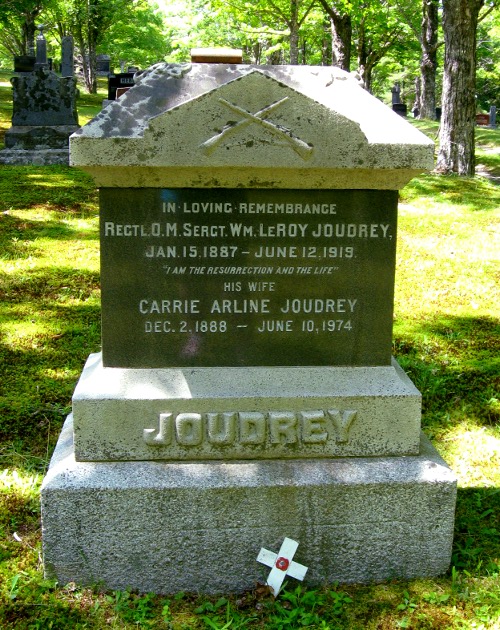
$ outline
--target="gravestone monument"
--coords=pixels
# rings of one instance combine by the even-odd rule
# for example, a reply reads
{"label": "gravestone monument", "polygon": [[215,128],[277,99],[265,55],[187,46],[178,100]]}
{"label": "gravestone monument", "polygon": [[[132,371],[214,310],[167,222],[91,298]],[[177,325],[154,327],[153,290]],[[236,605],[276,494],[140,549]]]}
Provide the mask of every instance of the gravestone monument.
{"label": "gravestone monument", "polygon": [[391,89],[392,99],[392,104],[401,104],[401,88],[399,84],[395,84]]}
{"label": "gravestone monument", "polygon": [[96,73],[99,76],[104,76],[109,77],[111,73],[111,59],[109,55],[102,54],[97,56]]}
{"label": "gravestone monument", "polygon": [[401,116],[406,117],[407,115],[407,105],[401,101],[401,88],[399,84],[395,84],[391,89],[392,97],[392,110]]}
{"label": "gravestone monument", "polygon": [[71,163],[93,175],[100,189],[102,309],[102,353],[90,355],[74,394],[72,414],[67,420],[42,489],[43,548],[46,574],[63,583],[71,581],[162,593],[242,591],[266,579],[268,570],[255,560],[260,549],[278,549],[287,536],[300,544],[294,562],[308,567],[305,584],[369,581],[437,575],[447,570],[450,561],[456,489],[455,477],[420,431],[420,394],[391,355],[398,191],[415,175],[433,166],[433,143],[356,84],[355,80],[337,68],[190,64],[158,64],[136,78],[136,85],[71,137]]}
{"label": "gravestone monument", "polygon": [[61,53],[61,77],[74,77],[74,41],[72,36],[65,36],[62,38]]}
{"label": "gravestone monument", "polygon": [[127,90],[134,86],[134,72],[131,73],[128,72],[124,73],[120,73],[108,76],[108,100],[116,100],[116,94],[118,89],[122,89]]}
{"label": "gravestone monument", "polygon": [[74,76],[60,77],[50,70],[47,60],[46,42],[40,26],[40,33],[36,39],[37,52],[33,71],[11,78],[13,89],[13,104],[12,127],[5,133],[5,149],[0,152],[0,163],[26,165],[69,164],[69,136],[79,128],[76,101],[78,93]]}
{"label": "gravestone monument", "polygon": [[14,57],[14,71],[16,74],[23,73],[29,73],[33,72],[36,60],[36,56],[32,55],[21,55]]}

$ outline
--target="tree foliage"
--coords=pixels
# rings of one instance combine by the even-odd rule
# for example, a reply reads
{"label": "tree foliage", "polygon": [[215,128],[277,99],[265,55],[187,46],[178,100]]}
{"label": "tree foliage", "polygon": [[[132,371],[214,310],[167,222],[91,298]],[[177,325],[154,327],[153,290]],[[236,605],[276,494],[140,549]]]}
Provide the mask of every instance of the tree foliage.
{"label": "tree foliage", "polygon": [[0,4],[1,46],[12,55],[25,55],[33,53],[36,28],[36,21],[42,13],[52,2],[52,0],[3,0]]}
{"label": "tree foliage", "polygon": [[[65,34],[73,35],[85,85],[90,93],[96,90],[96,59],[98,52],[110,55],[116,68],[119,62],[143,67],[162,60],[187,61],[192,47],[224,45],[243,49],[245,62],[260,64],[334,64],[346,70],[358,72],[366,88],[389,103],[393,82],[401,83],[403,100],[411,107],[414,101],[422,116],[432,118],[440,100],[439,87],[444,76],[444,115],[442,129],[458,129],[462,123],[449,116],[451,104],[461,91],[464,95],[457,110],[464,112],[469,126],[466,134],[441,139],[440,165],[442,169],[462,172],[462,167],[444,165],[444,147],[450,146],[449,160],[455,146],[461,146],[460,151],[470,154],[470,136],[476,108],[488,111],[490,106],[500,101],[500,35],[499,0],[161,0],[162,11],[150,0],[0,0],[0,57],[26,53],[32,50],[37,23],[47,24],[49,44],[59,43]],[[444,36],[439,32],[441,15],[444,15]],[[454,7],[458,7],[456,15],[461,17],[450,18]],[[478,18],[474,17],[482,5],[482,11]],[[469,21],[472,29],[463,31]],[[463,79],[464,71],[468,73],[467,83]],[[52,56],[59,56],[52,47]],[[477,83],[475,78],[477,55]]]}
{"label": "tree foliage", "polygon": [[477,104],[479,109],[487,112],[493,104],[500,108],[500,11],[497,4],[497,10],[488,12],[484,19],[480,19],[478,27],[477,56],[477,71],[476,84]]}
{"label": "tree foliage", "polygon": [[98,49],[111,56],[111,58],[120,62],[144,68],[161,60],[168,54],[168,44],[164,32],[163,15],[154,6],[146,0],[136,0],[133,7],[133,11],[128,12],[128,19],[115,19],[105,33]]}
{"label": "tree foliage", "polygon": [[107,32],[119,16],[130,14],[134,4],[133,0],[61,0],[54,11],[59,33],[68,32],[74,37],[76,46],[80,54],[84,82],[89,93],[97,92],[96,63],[98,48],[104,39]]}
{"label": "tree foliage", "polygon": [[[226,35],[228,30],[238,35],[236,43],[231,36],[232,41],[243,49],[252,63],[285,63],[293,65],[304,63],[309,51],[306,42],[312,37],[318,20],[322,23],[322,17],[319,11],[315,9],[316,0],[256,0],[252,2],[245,0],[212,0],[211,5],[217,18],[225,21],[226,28],[219,31],[216,37],[218,43],[229,44],[220,40],[222,35]],[[208,20],[213,20],[214,14],[209,12]],[[323,25],[319,30],[323,33]]]}
{"label": "tree foliage", "polygon": [[13,56],[34,53],[36,26],[43,22],[51,54],[55,59],[59,58],[62,36],[73,35],[82,79],[87,90],[92,93],[96,91],[96,58],[99,53],[109,54],[117,65],[119,61],[144,67],[162,59],[169,53],[164,16],[150,0],[0,0],[0,65],[2,60],[11,67]]}
{"label": "tree foliage", "polygon": [[420,118],[434,120],[436,119],[436,81],[438,62],[438,48],[440,44],[438,39],[439,23],[439,0],[423,0],[422,7],[421,44],[420,75],[420,92],[417,99],[417,106]]}

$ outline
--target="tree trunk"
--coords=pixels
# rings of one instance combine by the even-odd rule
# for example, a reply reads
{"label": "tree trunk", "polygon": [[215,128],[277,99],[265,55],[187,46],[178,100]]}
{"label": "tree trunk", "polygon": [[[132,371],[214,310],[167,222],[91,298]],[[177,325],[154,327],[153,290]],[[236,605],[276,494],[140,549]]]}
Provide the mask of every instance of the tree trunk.
{"label": "tree trunk", "polygon": [[415,99],[412,110],[416,118],[420,116],[419,115],[421,108],[421,76],[417,76],[415,79]]}
{"label": "tree trunk", "polygon": [[322,46],[321,65],[324,66],[328,66],[333,65],[332,58],[332,54],[331,33],[330,24],[331,20],[325,16],[325,20],[323,30]]}
{"label": "tree trunk", "polygon": [[443,0],[443,25],[445,44],[445,51],[441,124],[439,140],[440,144],[436,171],[443,173],[457,173],[464,176],[473,176],[475,172],[475,115],[476,111],[475,94],[476,62],[476,38],[478,15],[484,0]]}
{"label": "tree trunk", "polygon": [[299,0],[290,0],[290,20],[289,24],[290,32],[290,65],[298,65],[299,61],[299,19],[298,15],[299,9]]}
{"label": "tree trunk", "polygon": [[419,102],[419,118],[424,119],[436,120],[436,84],[437,62],[438,34],[438,0],[423,0],[422,37],[421,41],[422,53],[420,65],[421,77],[421,90]]}
{"label": "tree trunk", "polygon": [[363,86],[367,91],[371,93],[372,81],[372,73],[376,62],[373,57],[373,53],[371,45],[366,32],[364,19],[362,19],[358,27],[357,55],[358,67],[358,72],[361,78]]}
{"label": "tree trunk", "polygon": [[97,77],[96,73],[97,63],[97,56],[96,49],[95,45],[89,47],[89,60],[87,69],[86,80],[86,86],[89,94],[97,94]]}
{"label": "tree trunk", "polygon": [[290,33],[290,65],[298,65],[299,51],[299,43],[298,30],[293,29]]}
{"label": "tree trunk", "polygon": [[346,71],[350,71],[351,48],[352,32],[352,23],[350,15],[346,15],[334,14],[335,17],[330,16],[331,23],[332,43],[332,65],[336,66]]}
{"label": "tree trunk", "polygon": [[92,47],[91,37],[86,37],[83,32],[81,27],[73,27],[73,33],[75,42],[81,56],[83,76],[86,90],[89,94],[93,94],[97,93],[97,82],[95,70],[96,66],[96,55],[95,46]]}
{"label": "tree trunk", "polygon": [[325,0],[319,0],[322,7],[328,16],[330,20],[332,39],[332,65],[336,66],[346,71],[350,71],[351,48],[352,34],[352,23],[350,14],[340,14],[332,4],[332,6]]}
{"label": "tree trunk", "polygon": [[35,54],[36,47],[35,44],[35,39],[36,27],[35,22],[38,15],[41,12],[35,9],[32,11],[25,13],[25,20],[22,26],[22,31],[23,47],[24,51],[23,54],[28,55]]}

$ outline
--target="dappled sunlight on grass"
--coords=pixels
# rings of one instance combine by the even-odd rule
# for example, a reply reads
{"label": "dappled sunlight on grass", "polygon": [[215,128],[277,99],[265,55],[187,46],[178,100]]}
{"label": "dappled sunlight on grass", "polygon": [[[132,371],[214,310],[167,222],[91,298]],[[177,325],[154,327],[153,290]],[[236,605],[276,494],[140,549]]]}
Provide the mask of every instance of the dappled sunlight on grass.
{"label": "dappled sunlight on grass", "polygon": [[497,317],[500,298],[499,274],[500,268],[500,217],[498,213],[482,213],[472,212],[461,206],[457,208],[446,204],[429,209],[423,199],[412,204],[402,204],[400,210],[400,228],[398,238],[395,311],[397,319],[402,317],[417,320],[435,313]]}
{"label": "dappled sunlight on grass", "polygon": [[36,185],[46,188],[63,188],[65,189],[78,186],[79,182],[77,178],[68,181],[67,167],[60,167],[62,170],[58,172],[57,167],[51,167],[52,171],[48,173],[45,172],[41,173],[26,173],[26,180],[36,182]]}
{"label": "dappled sunlight on grass", "polygon": [[460,488],[486,487],[495,487],[500,488],[500,431],[498,427],[471,427],[465,422],[448,430],[446,436],[441,441],[443,448],[442,453],[450,466],[457,476]]}
{"label": "dappled sunlight on grass", "polygon": [[0,472],[0,492],[14,492],[22,496],[36,498],[42,481],[42,475],[23,472],[18,469],[5,469]]}
{"label": "dappled sunlight on grass", "polygon": [[500,210],[500,188],[492,182],[485,178],[469,178],[465,177],[436,175],[429,174],[413,179],[400,193],[401,201],[405,204],[418,203],[418,207],[426,210],[454,212],[463,210],[470,211]]}

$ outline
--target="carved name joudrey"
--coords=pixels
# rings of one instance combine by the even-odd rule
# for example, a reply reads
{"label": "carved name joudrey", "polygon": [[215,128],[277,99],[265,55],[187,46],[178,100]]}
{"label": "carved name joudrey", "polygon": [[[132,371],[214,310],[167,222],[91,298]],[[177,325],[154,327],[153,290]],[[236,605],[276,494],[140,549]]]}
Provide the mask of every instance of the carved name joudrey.
{"label": "carved name joudrey", "polygon": [[329,443],[344,444],[348,442],[350,429],[357,416],[357,410],[328,409],[322,410],[252,412],[210,412],[204,413],[186,412],[182,413],[166,412],[159,414],[156,428],[146,428],[143,432],[143,440],[149,447],[220,447],[229,446],[269,448],[286,445],[320,445]]}

